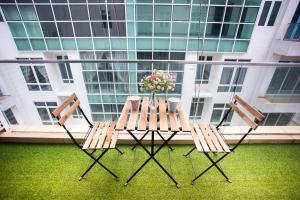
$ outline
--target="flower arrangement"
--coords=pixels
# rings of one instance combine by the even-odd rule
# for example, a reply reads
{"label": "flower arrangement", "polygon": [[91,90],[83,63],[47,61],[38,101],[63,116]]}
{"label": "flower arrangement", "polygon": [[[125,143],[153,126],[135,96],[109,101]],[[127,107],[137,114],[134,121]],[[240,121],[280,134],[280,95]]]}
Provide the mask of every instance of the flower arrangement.
{"label": "flower arrangement", "polygon": [[144,76],[139,84],[140,88],[140,91],[149,91],[153,93],[159,92],[170,91],[168,90],[174,91],[175,85],[171,79],[171,75],[160,70],[154,70],[152,74],[147,76]]}

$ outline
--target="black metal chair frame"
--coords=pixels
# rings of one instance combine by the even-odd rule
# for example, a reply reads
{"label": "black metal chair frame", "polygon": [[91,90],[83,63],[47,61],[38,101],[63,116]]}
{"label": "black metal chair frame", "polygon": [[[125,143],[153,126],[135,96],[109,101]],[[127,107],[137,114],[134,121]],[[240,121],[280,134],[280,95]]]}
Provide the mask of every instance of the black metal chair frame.
{"label": "black metal chair frame", "polygon": [[[243,141],[249,134],[253,129],[252,126],[233,147],[228,146],[230,150],[230,152],[227,152],[222,156],[216,160],[215,160],[210,156],[208,152],[203,152],[212,164],[204,170],[191,181],[191,184],[194,185],[195,181],[203,175],[209,170],[213,167],[215,167],[225,178],[229,183],[233,183],[221,168],[218,164],[221,161],[227,156],[235,150]],[[220,131],[219,127],[225,122],[229,115],[232,110],[232,108],[230,107],[220,122],[216,127],[216,128],[218,132],[224,140],[225,141],[223,134]],[[190,155],[196,148],[196,146],[189,151],[189,152],[184,155],[186,157]],[[255,122],[258,123],[257,119],[255,119]],[[235,99],[234,103],[238,102]],[[217,154],[215,153],[214,153],[215,155]]]}
{"label": "black metal chair frame", "polygon": [[[96,151],[98,149],[94,149],[91,153],[87,150],[82,148],[82,147],[84,143],[91,131],[94,126],[87,117],[79,105],[78,108],[78,109],[83,116],[86,121],[89,125],[89,128],[81,144],[78,143],[71,133],[64,124],[62,125],[58,123],[59,125],[63,127],[71,139],[74,144],[87,155],[94,161],[85,171],[79,178],[79,181],[83,179],[86,175],[93,167],[96,163],[99,165],[104,169],[110,174],[118,180],[119,180],[119,177],[109,169],[103,164],[100,161],[101,158],[108,152],[109,148],[105,149],[103,149],[101,154],[97,157],[93,157],[95,156],[93,155]],[[123,153],[121,150],[116,147],[115,149],[122,155]],[[58,121],[60,118],[59,114],[56,118]],[[72,102],[76,102],[75,101],[77,98],[76,96]]]}

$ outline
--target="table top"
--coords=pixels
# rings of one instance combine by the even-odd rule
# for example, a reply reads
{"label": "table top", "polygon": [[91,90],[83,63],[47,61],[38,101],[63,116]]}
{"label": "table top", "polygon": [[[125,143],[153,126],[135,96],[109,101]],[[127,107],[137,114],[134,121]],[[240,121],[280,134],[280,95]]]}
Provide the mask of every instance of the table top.
{"label": "table top", "polygon": [[143,98],[137,111],[132,111],[131,107],[131,103],[129,99],[127,99],[124,106],[121,114],[116,125],[116,130],[120,131],[125,130],[129,130],[134,131],[132,130],[147,131],[145,130],[154,131],[171,131],[176,132],[174,131],[190,132],[191,130],[188,119],[186,118],[184,110],[181,101],[177,108],[176,112],[168,112],[168,101],[164,98],[159,98],[158,102],[159,104],[158,109],[149,109],[149,104],[150,102],[148,97],[143,97]]}

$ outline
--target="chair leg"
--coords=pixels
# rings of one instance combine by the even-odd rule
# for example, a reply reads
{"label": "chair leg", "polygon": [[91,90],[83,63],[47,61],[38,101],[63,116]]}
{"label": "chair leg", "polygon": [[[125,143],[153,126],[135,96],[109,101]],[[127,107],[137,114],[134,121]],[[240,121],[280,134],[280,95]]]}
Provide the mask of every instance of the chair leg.
{"label": "chair leg", "polygon": [[229,183],[231,183],[231,181],[223,171],[217,164],[218,163],[228,155],[230,153],[227,153],[220,158],[216,161],[212,161],[214,160],[212,159],[211,158],[208,154],[209,153],[205,152],[204,153],[212,163],[212,165],[211,165],[202,172],[192,180],[192,185],[194,185],[194,182],[210,169],[213,167],[216,167],[220,173],[224,176]]}
{"label": "chair leg", "polygon": [[115,149],[122,155],[124,152],[123,152],[118,148],[116,147]]}
{"label": "chair leg", "polygon": [[[145,134],[139,139],[140,143],[144,138],[149,132],[150,131],[146,131]],[[133,150],[134,150],[138,144],[137,142],[135,145],[134,143],[134,146],[130,149]]]}
{"label": "chair leg", "polygon": [[[157,132],[159,136],[160,136],[163,141],[165,141],[165,140],[159,132],[158,130]],[[167,143],[166,145],[168,146],[171,151],[175,150]]]}
{"label": "chair leg", "polygon": [[184,155],[186,157],[196,149],[196,146],[192,148],[188,153]]}

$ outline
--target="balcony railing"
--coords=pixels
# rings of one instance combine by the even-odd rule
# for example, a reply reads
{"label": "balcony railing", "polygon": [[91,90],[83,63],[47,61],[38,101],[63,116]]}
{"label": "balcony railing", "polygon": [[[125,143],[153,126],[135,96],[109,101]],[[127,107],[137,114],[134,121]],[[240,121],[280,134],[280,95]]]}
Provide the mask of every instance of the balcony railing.
{"label": "balcony railing", "polygon": [[[1,121],[4,126],[9,128],[10,124],[28,125],[57,124],[50,114],[51,110],[73,92],[77,94],[82,103],[82,107],[93,121],[105,121],[118,118],[125,100],[130,95],[138,95],[143,96],[151,94],[141,92],[138,87],[140,78],[150,73],[155,69],[166,71],[175,75],[175,91],[166,93],[160,93],[156,95],[168,97],[174,96],[181,98],[186,112],[192,121],[196,121],[217,123],[228,108],[227,104],[235,94],[239,95],[266,115],[264,126],[273,126],[300,125],[300,63],[249,62],[233,61],[194,61],[172,60],[127,60],[123,59],[107,60],[48,60],[37,59],[17,60],[0,60],[0,83],[1,91],[8,97],[0,99]],[[239,126],[244,124],[234,115],[228,120],[227,125]],[[80,113],[75,113],[70,123],[80,124],[81,117]],[[64,63],[67,67],[63,68]]]}

